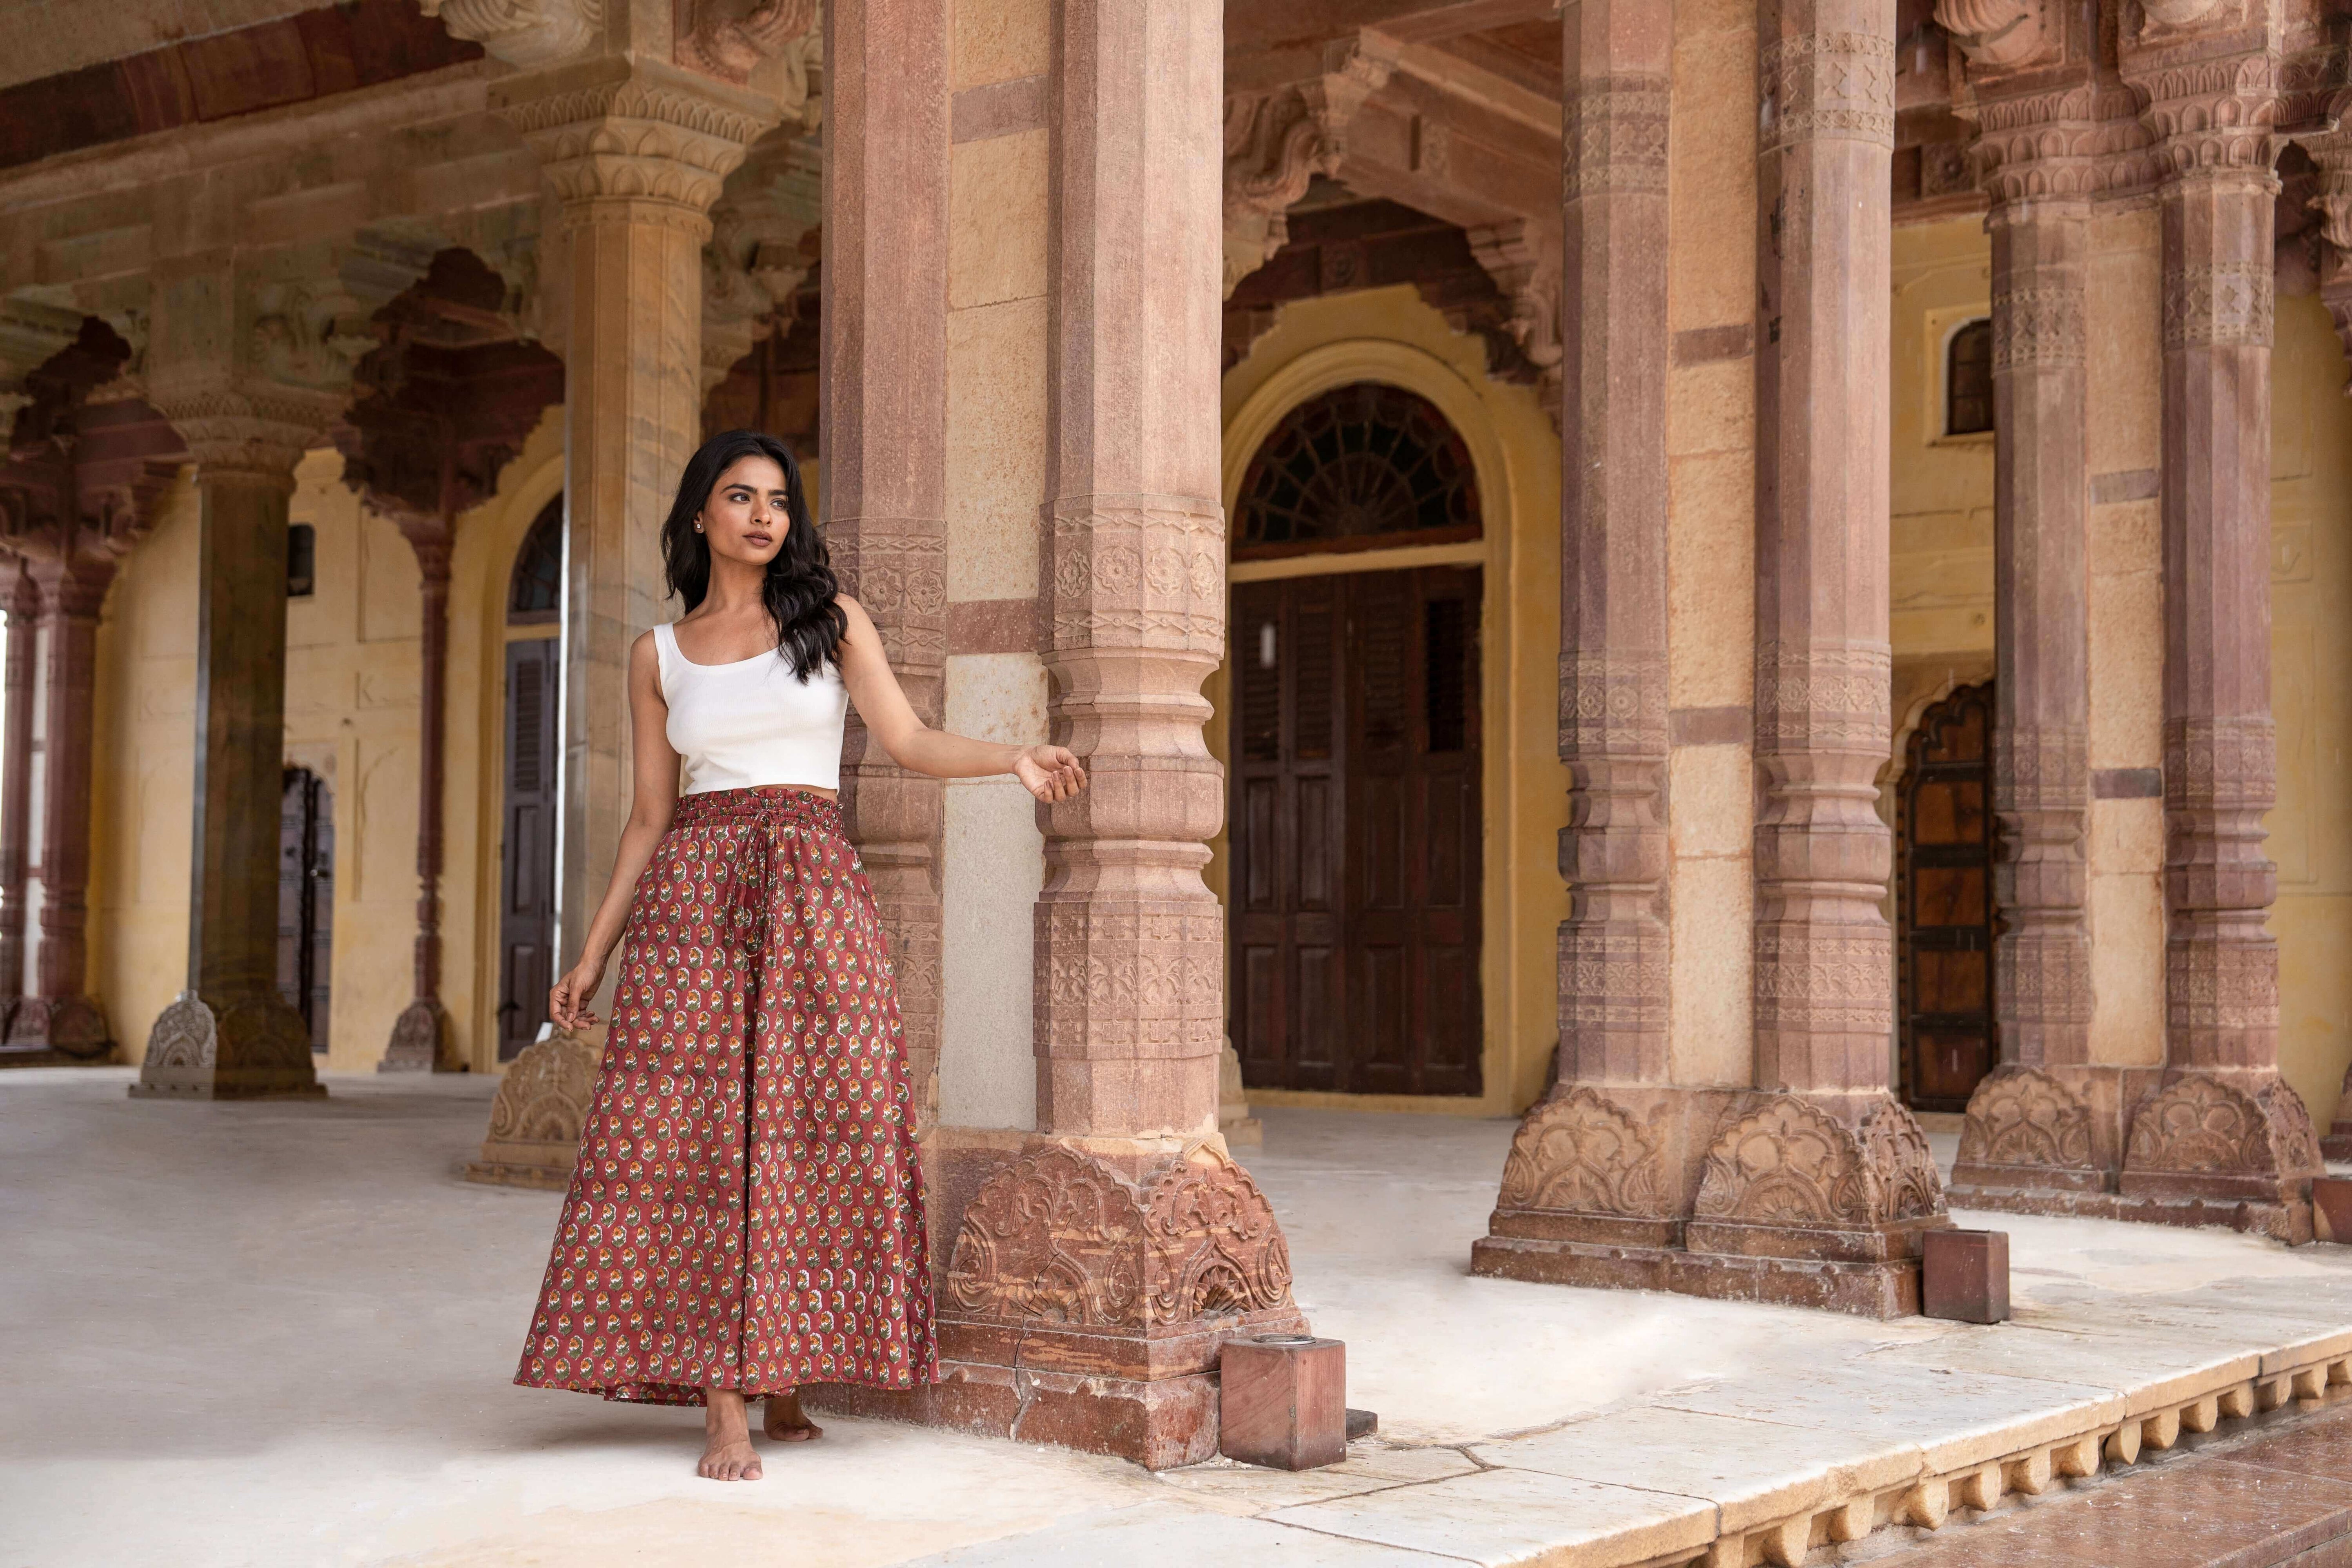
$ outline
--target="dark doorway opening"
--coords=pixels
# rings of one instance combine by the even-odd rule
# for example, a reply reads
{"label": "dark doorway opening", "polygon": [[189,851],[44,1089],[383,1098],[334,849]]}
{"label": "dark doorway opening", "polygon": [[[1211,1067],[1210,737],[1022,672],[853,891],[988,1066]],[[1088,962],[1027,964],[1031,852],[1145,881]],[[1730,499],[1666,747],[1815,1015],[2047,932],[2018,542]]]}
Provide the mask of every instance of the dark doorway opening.
{"label": "dark doorway opening", "polygon": [[330,1046],[334,843],[331,791],[326,782],[306,768],[289,767],[282,773],[278,963],[278,988],[282,997],[304,1017],[313,1053],[325,1053]]}
{"label": "dark doorway opening", "polygon": [[1238,585],[1234,595],[1231,805],[1234,1040],[1250,1087],[1475,1096],[1482,1089],[1480,612],[1483,572],[1473,565],[1297,577]]}
{"label": "dark doorway opening", "polygon": [[1992,874],[1996,837],[1990,798],[1994,688],[1990,683],[1958,688],[1927,711],[1907,744],[1897,806],[1897,923],[1901,1076],[1905,1100],[1917,1110],[1959,1111],[1999,1059],[1993,990],[1994,912]]}
{"label": "dark doorway opening", "polygon": [[[557,805],[557,708],[559,641],[536,636],[509,641],[506,646],[504,777],[503,781],[498,1021],[499,1060],[511,1060],[536,1037],[547,1019],[546,1000],[552,981]],[[508,619],[510,627],[553,624],[560,608],[562,543],[562,501],[560,496],[542,511],[518,554],[510,584]]]}

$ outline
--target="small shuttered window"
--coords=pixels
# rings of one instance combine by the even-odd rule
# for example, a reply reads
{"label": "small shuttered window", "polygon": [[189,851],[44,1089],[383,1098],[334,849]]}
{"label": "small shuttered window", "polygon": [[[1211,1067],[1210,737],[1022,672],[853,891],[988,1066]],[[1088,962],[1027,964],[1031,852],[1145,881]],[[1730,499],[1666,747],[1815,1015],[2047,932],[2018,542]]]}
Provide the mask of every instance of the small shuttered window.
{"label": "small shuttered window", "polygon": [[1948,349],[1946,436],[1957,436],[1990,432],[1994,426],[1991,323],[1988,318],[1969,322],[1953,334]]}

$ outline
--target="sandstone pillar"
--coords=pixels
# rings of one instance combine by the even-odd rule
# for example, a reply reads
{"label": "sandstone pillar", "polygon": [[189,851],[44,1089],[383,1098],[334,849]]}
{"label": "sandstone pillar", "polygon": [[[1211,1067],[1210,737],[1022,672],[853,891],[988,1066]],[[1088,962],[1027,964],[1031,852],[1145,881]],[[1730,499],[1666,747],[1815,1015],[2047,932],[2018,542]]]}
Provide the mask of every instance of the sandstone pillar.
{"label": "sandstone pillar", "polygon": [[187,986],[152,1029],[134,1097],[272,1098],[318,1096],[308,1029],[277,991],[278,849],[284,726],[285,586],[283,564],[294,468],[333,409],[322,396],[225,389],[162,404],[194,457],[200,501],[194,789]]}
{"label": "sandstone pillar", "polygon": [[2125,75],[2142,94],[2166,170],[2159,188],[2164,299],[2162,511],[2166,626],[2164,764],[2167,913],[2167,1082],[2135,1111],[2119,1184],[2124,1200],[2146,1217],[2257,1226],[2293,1241],[2311,1237],[2308,1181],[2322,1166],[2306,1108],[2277,1074],[2277,950],[2263,923],[2275,893],[2275,868],[2263,854],[2263,816],[2275,802],[2275,731],[2270,710],[2269,488],[2273,205],[2271,135],[2278,108],[2278,40],[2233,29],[2208,36],[2145,20],[2125,41]]}
{"label": "sandstone pillar", "polygon": [[[1218,0],[1069,0],[1057,10],[1045,122],[1051,129],[1049,416],[1040,616],[1053,734],[1087,758],[1093,787],[1076,800],[1041,810],[1047,878],[1034,913],[1037,1135],[1002,1135],[992,1174],[961,1159],[933,1213],[952,1249],[939,1277],[943,1382],[905,1396],[830,1389],[829,1403],[1172,1466],[1215,1452],[1218,1348],[1230,1335],[1304,1326],[1290,1297],[1286,1254],[1269,1205],[1217,1138],[1223,922],[1200,875],[1222,813],[1223,778],[1202,742],[1201,681],[1220,661],[1223,633],[1223,528],[1217,491],[1222,35]],[[919,133],[908,159],[946,158],[929,99],[892,127],[867,110],[883,18],[903,16],[908,46],[891,59],[902,83],[932,68],[932,13],[870,0],[836,5],[828,81],[830,110],[831,204],[860,190],[836,173],[862,138]],[[878,407],[877,388],[830,408],[829,455]],[[833,320],[841,296],[828,292],[827,347],[845,349],[859,319]],[[936,176],[926,161],[893,201],[927,200]],[[876,497],[881,430],[859,483]],[[837,526],[844,511],[830,456],[825,485]],[[839,206],[827,216],[827,247],[845,243]],[[827,255],[827,290],[849,287]],[[892,258],[920,275],[923,253]]]}
{"label": "sandstone pillar", "polygon": [[[1559,868],[1570,889],[1570,916],[1559,930],[1559,1084],[1523,1121],[1488,1236],[1473,1251],[1480,1273],[1584,1283],[1631,1282],[1609,1242],[1658,1247],[1679,1240],[1682,1206],[1668,1190],[1659,1142],[1640,1129],[1668,1123],[1703,1142],[1717,1109],[1668,1089],[1667,934],[1662,910],[1666,865],[1667,549],[1666,381],[1669,352],[1665,268],[1672,8],[1633,0],[1575,0],[1564,11],[1564,77],[1569,85],[1563,174],[1566,297],[1561,320],[1563,392],[1579,414],[1564,423],[1559,752],[1569,766],[1571,818],[1559,841]],[[1601,1180],[1561,1179],[1590,1162]]]}
{"label": "sandstone pillar", "polygon": [[776,121],[780,107],[754,92],[650,59],[610,58],[509,80],[493,89],[494,107],[521,132],[539,157],[558,215],[566,322],[566,582],[563,598],[563,815],[560,840],[559,947],[569,963],[605,886],[632,796],[626,669],[632,639],[665,617],[658,532],[684,464],[700,441],[701,248],[711,234],[707,212],[749,142]]}
{"label": "sandstone pillar", "polygon": [[1992,204],[1996,537],[1996,711],[1992,804],[1997,818],[1995,996],[2000,1063],[1972,1097],[1954,1181],[1969,1205],[2033,1210],[2066,1207],[2068,1194],[2112,1188],[2121,1154],[2127,1091],[2117,1070],[2091,1066],[2092,994],[2088,924],[2089,668],[2087,302],[2091,202],[2108,173],[2085,150],[2100,146],[2089,38],[2067,39],[2056,22],[1996,61],[1972,51],[1979,161]]}
{"label": "sandstone pillar", "polygon": [[[822,495],[828,547],[844,585],[869,611],[914,710],[928,724],[942,722],[945,684],[949,157],[948,7],[943,0],[871,0],[835,5],[828,18],[822,331]],[[940,996],[942,783],[895,766],[852,714],[842,777],[845,809],[887,929],[919,1117],[926,1127],[936,1118]]]}
{"label": "sandstone pillar", "polygon": [[398,521],[419,562],[421,610],[417,862],[419,885],[413,968],[413,1000],[396,1019],[378,1072],[455,1070],[450,1019],[439,995],[442,953],[439,886],[443,858],[448,604],[453,528],[447,516],[415,517],[403,514]]}
{"label": "sandstone pillar", "polygon": [[6,607],[5,655],[0,657],[0,702],[5,705],[0,715],[0,1015],[12,1016],[23,996],[27,917],[36,643],[40,607],[40,592],[21,559]]}
{"label": "sandstone pillar", "polygon": [[[10,1024],[10,1038],[43,1042],[49,1049],[79,1060],[110,1057],[114,1046],[105,1015],[87,992],[87,942],[98,620],[117,565],[110,554],[35,563],[47,641],[39,944],[36,958],[37,994],[19,1003]],[[275,980],[275,901],[270,905],[271,982]]]}

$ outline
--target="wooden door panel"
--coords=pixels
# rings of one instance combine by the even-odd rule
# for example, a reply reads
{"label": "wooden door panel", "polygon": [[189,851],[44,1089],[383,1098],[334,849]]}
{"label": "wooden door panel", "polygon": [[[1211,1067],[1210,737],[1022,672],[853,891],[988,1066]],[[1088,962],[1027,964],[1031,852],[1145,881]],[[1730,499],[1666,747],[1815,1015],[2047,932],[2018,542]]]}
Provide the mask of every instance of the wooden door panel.
{"label": "wooden door panel", "polygon": [[1478,1093],[1483,1037],[1478,968],[1481,845],[1477,622],[1482,581],[1476,570],[1438,569],[1346,574],[1237,585],[1234,597],[1232,914],[1235,960],[1234,1042],[1251,1085],[1364,1092]]}
{"label": "wooden door panel", "polygon": [[551,639],[529,639],[507,644],[502,866],[499,1026],[499,1058],[509,1061],[535,1038],[546,1017],[546,997],[557,972],[553,948],[557,756],[556,658],[560,645]]}
{"label": "wooden door panel", "polygon": [[1904,1093],[1915,1108],[1943,1110],[1963,1110],[1977,1083],[1998,1062],[1992,962],[1997,918],[1991,896],[1995,824],[1990,813],[1992,688],[1988,684],[1961,688],[1927,710],[1908,743],[1897,798],[1899,1040]]}

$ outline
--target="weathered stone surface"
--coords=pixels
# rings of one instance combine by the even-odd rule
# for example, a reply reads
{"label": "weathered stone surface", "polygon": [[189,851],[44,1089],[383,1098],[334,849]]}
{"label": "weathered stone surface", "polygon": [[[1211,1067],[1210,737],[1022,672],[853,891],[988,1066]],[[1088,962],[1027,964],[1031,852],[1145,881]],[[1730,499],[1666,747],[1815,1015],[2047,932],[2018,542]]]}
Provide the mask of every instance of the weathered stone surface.
{"label": "weathered stone surface", "polygon": [[500,1079],[478,1159],[463,1163],[460,1173],[467,1180],[488,1184],[557,1189],[566,1188],[578,1158],[581,1132],[592,1102],[602,1059],[601,1041],[567,1032],[554,1031],[522,1049]]}

